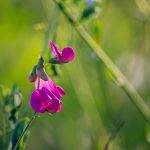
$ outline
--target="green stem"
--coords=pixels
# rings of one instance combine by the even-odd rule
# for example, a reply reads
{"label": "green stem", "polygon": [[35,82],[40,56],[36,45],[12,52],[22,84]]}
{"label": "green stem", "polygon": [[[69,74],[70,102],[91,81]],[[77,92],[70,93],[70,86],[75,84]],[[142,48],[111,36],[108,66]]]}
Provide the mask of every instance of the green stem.
{"label": "green stem", "polygon": [[32,123],[33,121],[36,117],[36,112],[35,112],[26,126],[23,131],[17,142],[14,147],[13,150],[16,150],[19,144],[24,136],[28,130],[28,129]]}
{"label": "green stem", "polygon": [[[34,119],[35,119],[37,115],[35,114],[37,114],[35,111],[33,115],[24,129],[22,133],[14,147],[13,150],[16,150],[19,144],[26,133],[28,129],[32,123]],[[39,88],[40,84],[40,79],[38,76],[38,87],[36,88]],[[45,53],[45,49],[43,49],[44,51]]]}
{"label": "green stem", "polygon": [[109,148],[109,146],[112,140],[114,140],[117,135],[122,127],[123,127],[125,122],[123,121],[121,121],[112,133],[109,137],[106,144],[105,145],[103,150],[108,150]]}
{"label": "green stem", "polygon": [[114,78],[115,83],[125,91],[125,92],[133,103],[142,114],[147,121],[150,122],[150,110],[148,106],[144,101],[143,99],[134,88],[126,78],[112,61],[103,50],[93,39],[90,35],[84,28],[83,26],[78,24],[66,10],[65,6],[64,5],[61,1],[57,0],[53,0],[60,9],[63,12],[67,19],[70,23],[76,30],[82,38],[87,44],[97,55],[102,61],[106,67],[110,72]]}
{"label": "green stem", "polygon": [[[37,114],[35,111],[34,113],[30,120],[24,129],[22,133],[14,147],[13,150],[16,150],[19,144],[26,133],[28,129],[32,123],[34,119],[35,119],[37,115],[35,114]],[[39,88],[40,84],[40,78],[38,78],[38,87],[36,88]]]}

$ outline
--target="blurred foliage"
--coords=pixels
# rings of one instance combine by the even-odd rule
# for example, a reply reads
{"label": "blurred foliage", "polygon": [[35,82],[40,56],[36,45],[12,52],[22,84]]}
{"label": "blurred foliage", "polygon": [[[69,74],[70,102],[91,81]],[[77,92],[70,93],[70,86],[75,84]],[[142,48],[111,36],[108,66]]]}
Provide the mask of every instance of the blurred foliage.
{"label": "blurred foliage", "polygon": [[[28,141],[27,150],[42,150],[59,150],[92,150],[103,149],[109,138],[113,133],[113,129],[117,128],[116,125],[119,120],[123,120],[125,123],[115,137],[108,146],[110,150],[150,150],[150,127],[126,96],[123,91],[116,86],[110,79],[110,75],[101,62],[71,26],[52,1],[46,0],[28,0],[24,1],[20,0],[5,1],[0,1],[0,65],[1,75],[0,82],[4,87],[12,85],[16,82],[20,89],[24,97],[21,108],[18,109],[23,112],[26,108],[29,116],[32,111],[29,106],[29,99],[33,86],[28,81],[28,75],[33,65],[37,63],[38,58],[42,50],[45,49],[45,59],[48,60],[50,56],[50,52],[47,39],[53,39],[60,49],[67,46],[71,46],[75,49],[76,55],[75,61],[69,64],[60,67],[57,65],[47,65],[46,71],[52,76],[59,76],[53,80],[61,85],[67,91],[67,95],[63,100],[63,107],[62,112],[51,116],[42,113],[41,117],[36,119],[31,128],[30,140]],[[117,0],[95,0],[93,4],[89,6],[86,0],[63,0],[69,11],[75,19],[79,21],[93,37],[97,43],[101,45],[106,52],[139,92],[149,105],[150,73],[149,62],[150,52],[150,0],[125,0],[121,1]],[[7,110],[9,115],[6,118],[16,123],[18,107],[18,102],[13,103],[15,91],[10,90],[9,95],[4,89],[6,103],[8,101],[13,102]],[[2,149],[2,142],[0,142],[0,149]],[[7,114],[2,111],[0,115]],[[0,117],[0,130],[2,122]],[[17,94],[16,99],[21,98]],[[2,97],[0,102],[4,102]],[[6,141],[9,139],[6,136]]]}
{"label": "blurred foliage", "polygon": [[[26,126],[29,121],[29,118],[25,117],[27,118],[25,118],[18,122],[18,124],[17,124],[15,129],[14,130],[12,134],[12,136],[9,143],[8,148],[8,150],[12,150],[16,147],[15,146],[19,139],[22,133],[25,129]],[[17,147],[16,149],[19,150],[24,150],[27,143],[27,142],[29,135],[29,130],[24,136],[20,143]]]}
{"label": "blurred foliage", "polygon": [[[25,126],[28,121],[28,119],[27,117],[22,120],[22,121],[19,122],[18,123],[20,115],[23,119],[23,116],[21,116],[20,108],[22,103],[22,95],[18,89],[17,85],[15,83],[14,86],[13,85],[12,89],[7,89],[1,86],[0,89],[0,99],[1,103],[0,107],[1,113],[0,122],[1,120],[0,133],[0,144],[2,149],[14,150],[13,149],[23,131]],[[25,145],[28,138],[27,134],[25,134],[24,138],[18,146],[17,149],[21,149],[25,148]],[[9,142],[9,146],[8,144]]]}

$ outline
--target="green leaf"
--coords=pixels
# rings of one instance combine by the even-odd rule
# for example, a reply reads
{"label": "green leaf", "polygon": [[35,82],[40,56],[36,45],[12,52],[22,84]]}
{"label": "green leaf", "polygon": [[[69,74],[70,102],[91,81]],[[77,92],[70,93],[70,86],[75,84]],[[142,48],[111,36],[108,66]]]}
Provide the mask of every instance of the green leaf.
{"label": "green leaf", "polygon": [[[22,134],[26,127],[29,121],[29,118],[26,117],[20,121],[16,126],[13,132],[8,146],[8,150],[13,150],[14,147],[19,139],[19,138]],[[22,139],[20,143],[17,148],[17,150],[23,150],[25,146],[27,140],[29,136],[29,133],[27,132]]]}
{"label": "green leaf", "polygon": [[29,136],[30,136],[30,132],[28,131],[27,131],[20,143],[19,145],[19,149],[17,150],[24,150],[28,142]]}

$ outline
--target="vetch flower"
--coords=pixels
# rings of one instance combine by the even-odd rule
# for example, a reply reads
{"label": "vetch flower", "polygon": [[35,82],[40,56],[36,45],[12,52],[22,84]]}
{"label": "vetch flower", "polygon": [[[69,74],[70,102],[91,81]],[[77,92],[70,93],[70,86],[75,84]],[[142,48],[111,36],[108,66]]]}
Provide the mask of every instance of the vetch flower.
{"label": "vetch flower", "polygon": [[49,62],[51,63],[58,64],[62,64],[67,63],[73,60],[75,55],[74,52],[73,48],[69,47],[63,48],[62,51],[59,51],[59,50],[56,46],[51,40],[50,42],[50,46],[55,57],[55,58],[50,59]]}
{"label": "vetch flower", "polygon": [[[45,113],[43,112],[47,111],[51,113],[59,112],[61,111],[62,103],[61,99],[64,94],[65,96],[65,92],[62,87],[58,86],[55,85],[52,80],[48,77],[48,81],[45,81],[41,79],[38,81],[38,80],[38,78],[35,82],[35,89],[31,95],[30,100],[30,104],[32,108],[35,112],[41,113]],[[38,83],[39,81],[39,85],[38,84]]]}

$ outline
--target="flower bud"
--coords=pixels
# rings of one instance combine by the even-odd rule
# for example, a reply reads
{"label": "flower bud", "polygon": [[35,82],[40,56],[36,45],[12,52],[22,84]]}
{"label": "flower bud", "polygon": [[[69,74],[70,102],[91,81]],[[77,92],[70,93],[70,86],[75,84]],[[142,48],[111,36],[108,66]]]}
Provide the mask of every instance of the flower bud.
{"label": "flower bud", "polygon": [[31,82],[35,82],[35,81],[37,77],[36,72],[36,67],[38,66],[35,65],[29,75],[29,81]]}
{"label": "flower bud", "polygon": [[44,67],[44,60],[42,56],[40,56],[40,57],[37,64],[37,68],[39,69]]}
{"label": "flower bud", "polygon": [[35,82],[35,81],[37,77],[37,75],[32,72],[30,72],[29,77],[29,81],[31,82]]}
{"label": "flower bud", "polygon": [[36,70],[36,74],[42,79],[45,81],[48,81],[48,77],[46,73],[44,68],[37,68]]}

